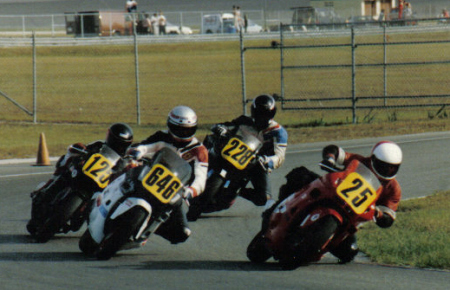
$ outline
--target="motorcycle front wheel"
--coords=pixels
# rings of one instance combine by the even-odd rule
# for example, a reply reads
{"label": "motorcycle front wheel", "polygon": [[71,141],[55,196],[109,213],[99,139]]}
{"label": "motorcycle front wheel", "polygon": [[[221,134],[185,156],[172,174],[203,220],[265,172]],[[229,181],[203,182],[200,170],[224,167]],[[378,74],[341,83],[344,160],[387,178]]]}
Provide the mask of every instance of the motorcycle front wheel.
{"label": "motorcycle front wheel", "polygon": [[109,220],[110,224],[105,227],[106,234],[104,239],[100,244],[96,255],[98,260],[109,260],[113,256],[128,242],[133,235],[137,233],[144,221],[147,215],[147,211],[141,207],[136,207],[113,220]]}
{"label": "motorcycle front wheel", "polygon": [[266,246],[266,242],[262,232],[259,232],[252,240],[247,248],[247,256],[251,262],[258,263],[263,263],[267,261],[268,259],[272,257],[272,255],[268,248]]}
{"label": "motorcycle front wheel", "polygon": [[89,231],[89,229],[87,229],[82,236],[79,241],[79,248],[86,256],[90,256],[90,257],[94,256],[99,246],[93,239]]}
{"label": "motorcycle front wheel", "polygon": [[298,229],[296,232],[292,233],[288,239],[287,243],[291,248],[291,253],[280,258],[279,262],[283,270],[292,270],[302,265],[310,263],[313,259],[322,249],[322,248],[335,233],[339,225],[338,220],[332,216],[326,216],[305,229]]}

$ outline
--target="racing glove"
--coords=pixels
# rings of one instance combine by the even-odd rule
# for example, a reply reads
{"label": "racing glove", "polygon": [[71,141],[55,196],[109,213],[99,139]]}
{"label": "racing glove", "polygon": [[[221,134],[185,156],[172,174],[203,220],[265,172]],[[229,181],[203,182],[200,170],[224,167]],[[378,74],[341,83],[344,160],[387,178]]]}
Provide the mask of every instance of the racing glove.
{"label": "racing glove", "polygon": [[139,160],[141,159],[143,155],[141,151],[138,148],[134,147],[129,149],[127,154],[133,158],[135,160]]}
{"label": "racing glove", "polygon": [[226,126],[221,124],[216,124],[218,125],[214,125],[211,129],[211,131],[215,134],[219,136],[225,136],[228,132],[228,128]]}
{"label": "racing glove", "polygon": [[375,211],[374,220],[378,226],[382,228],[386,228],[390,227],[394,223],[396,216],[396,215],[395,211],[385,206],[375,206]]}
{"label": "racing glove", "polygon": [[193,198],[194,194],[194,190],[190,187],[185,187],[183,193],[182,192],[182,196],[185,200],[189,200]]}

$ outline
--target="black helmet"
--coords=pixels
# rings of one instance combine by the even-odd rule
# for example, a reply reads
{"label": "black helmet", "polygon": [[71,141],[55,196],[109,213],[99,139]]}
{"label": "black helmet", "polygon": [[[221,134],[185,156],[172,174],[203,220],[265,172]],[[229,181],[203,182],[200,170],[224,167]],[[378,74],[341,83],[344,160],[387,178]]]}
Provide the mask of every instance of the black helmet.
{"label": "black helmet", "polygon": [[268,95],[258,95],[253,101],[251,107],[251,116],[253,119],[258,130],[264,129],[269,125],[269,121],[275,117],[276,111],[276,107],[275,100],[272,96]]}
{"label": "black helmet", "polygon": [[123,156],[133,141],[133,132],[130,126],[124,123],[115,123],[109,127],[106,137],[106,144],[120,155]]}

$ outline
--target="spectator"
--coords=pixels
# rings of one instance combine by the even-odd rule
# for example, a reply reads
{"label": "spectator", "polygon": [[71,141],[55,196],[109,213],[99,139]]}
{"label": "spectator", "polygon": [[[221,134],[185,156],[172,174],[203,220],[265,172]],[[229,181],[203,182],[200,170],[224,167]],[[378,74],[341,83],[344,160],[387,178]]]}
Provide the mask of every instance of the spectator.
{"label": "spectator", "polygon": [[404,12],[404,17],[407,18],[411,18],[412,16],[412,8],[410,3],[408,2],[404,2],[404,7],[405,5]]}
{"label": "spectator", "polygon": [[379,15],[378,20],[380,22],[384,21],[385,19],[385,11],[386,10],[382,9]]}
{"label": "spectator", "polygon": [[449,11],[447,9],[443,9],[442,12],[442,16],[445,18],[450,18]]}
{"label": "spectator", "polygon": [[146,13],[145,15],[145,19],[143,20],[142,25],[145,34],[152,34],[152,23],[151,25],[150,15]]}
{"label": "spectator", "polygon": [[234,12],[234,16],[235,16],[234,20],[234,24],[236,29],[236,32],[240,32],[241,26],[242,26],[241,23],[242,23],[240,7],[238,6],[236,6]]}
{"label": "spectator", "polygon": [[135,13],[137,10],[137,2],[134,0],[127,0],[126,3],[126,11],[130,13]]}
{"label": "spectator", "polygon": [[403,17],[404,1],[405,0],[399,0],[398,13],[398,19],[402,19]]}
{"label": "spectator", "polygon": [[157,13],[154,13],[150,19],[152,30],[152,34],[157,35],[159,33],[158,22],[158,17]]}
{"label": "spectator", "polygon": [[163,11],[160,11],[158,19],[159,31],[159,33],[160,35],[164,34],[165,36],[166,32],[166,26],[167,22],[165,17],[162,12]]}
{"label": "spectator", "polygon": [[248,18],[247,14],[244,14],[244,28],[246,33],[247,33],[248,23]]}

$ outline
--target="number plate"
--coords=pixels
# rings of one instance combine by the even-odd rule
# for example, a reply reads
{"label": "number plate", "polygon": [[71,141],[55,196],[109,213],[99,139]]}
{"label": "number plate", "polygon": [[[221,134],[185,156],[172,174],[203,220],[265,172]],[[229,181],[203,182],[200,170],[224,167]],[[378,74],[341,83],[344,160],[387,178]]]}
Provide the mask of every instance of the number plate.
{"label": "number plate", "polygon": [[112,171],[113,163],[101,154],[97,153],[91,156],[84,165],[82,169],[83,173],[90,178],[95,181],[100,188],[104,188],[108,185]]}
{"label": "number plate", "polygon": [[142,181],[143,186],[153,195],[159,200],[163,203],[168,203],[178,191],[182,187],[182,183],[171,171],[161,164],[157,164],[148,172]]}
{"label": "number plate", "polygon": [[337,193],[353,210],[356,214],[360,214],[364,213],[371,204],[376,200],[377,196],[376,192],[368,182],[356,172],[351,172],[347,177],[337,188]]}
{"label": "number plate", "polygon": [[245,169],[254,157],[253,152],[247,145],[240,140],[236,138],[231,138],[223,149],[221,153],[222,157],[229,162],[238,169],[241,170]]}

